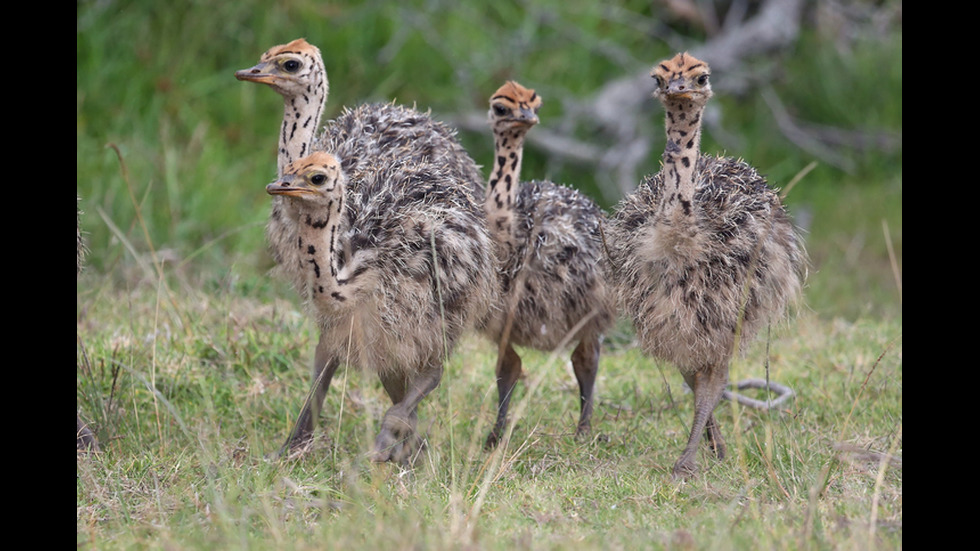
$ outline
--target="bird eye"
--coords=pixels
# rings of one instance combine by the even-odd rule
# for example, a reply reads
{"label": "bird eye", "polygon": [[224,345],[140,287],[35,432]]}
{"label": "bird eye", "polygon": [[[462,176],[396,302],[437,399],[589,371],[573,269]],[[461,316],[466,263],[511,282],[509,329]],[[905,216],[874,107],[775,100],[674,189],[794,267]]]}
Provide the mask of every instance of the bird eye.
{"label": "bird eye", "polygon": [[699,86],[703,86],[707,85],[709,79],[709,75],[707,74],[703,74],[698,77],[696,82]]}
{"label": "bird eye", "polygon": [[661,77],[657,75],[653,75],[656,85],[659,88],[664,88],[665,86],[665,82],[662,77]]}
{"label": "bird eye", "polygon": [[294,72],[300,69],[301,63],[297,60],[293,59],[289,59],[284,62],[281,66],[288,72]]}
{"label": "bird eye", "polygon": [[495,104],[493,107],[494,113],[498,116],[503,116],[507,114],[509,110],[505,107],[499,104]]}
{"label": "bird eye", "polygon": [[311,183],[316,186],[321,186],[325,184],[327,179],[324,174],[314,174],[310,179]]}

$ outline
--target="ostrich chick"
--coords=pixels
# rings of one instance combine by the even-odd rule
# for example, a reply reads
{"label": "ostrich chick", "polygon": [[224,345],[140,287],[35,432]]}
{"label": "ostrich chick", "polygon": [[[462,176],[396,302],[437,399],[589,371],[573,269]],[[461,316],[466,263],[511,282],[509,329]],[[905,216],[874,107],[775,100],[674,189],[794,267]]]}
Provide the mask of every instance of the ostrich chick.
{"label": "ostrich chick", "polygon": [[417,408],[422,399],[440,383],[444,362],[463,332],[472,325],[474,317],[488,310],[493,282],[493,259],[481,212],[437,165],[423,162],[394,163],[359,172],[357,182],[348,181],[336,156],[318,151],[287,166],[282,178],[266,187],[269,194],[282,198],[283,215],[297,228],[296,249],[298,265],[292,268],[305,273],[304,297],[321,332],[316,360],[324,365],[324,384],[314,383],[314,392],[322,386],[324,394],[341,360],[377,373],[393,404],[384,417],[375,443],[374,460],[410,463],[422,443],[416,433]]}
{"label": "ostrich chick", "polygon": [[489,118],[495,139],[495,160],[486,192],[485,209],[500,265],[500,295],[496,317],[488,324],[486,332],[499,346],[496,373],[498,389],[498,414],[496,422],[486,441],[486,448],[497,444],[505,427],[509,401],[522,370],[521,360],[513,345],[551,351],[566,343],[578,343],[572,353],[572,365],[579,387],[580,415],[576,430],[577,436],[590,432],[593,407],[593,392],[598,369],[601,336],[614,319],[614,295],[612,287],[606,284],[601,233],[604,215],[593,201],[576,190],[547,181],[520,182],[524,139],[528,130],[538,123],[537,112],[543,101],[538,94],[510,80],[491,96]]}
{"label": "ostrich chick", "polygon": [[740,160],[700,154],[702,112],[712,94],[708,64],[684,53],[656,65],[651,74],[658,84],[654,95],[666,108],[666,144],[661,172],[645,178],[637,190],[619,204],[610,226],[610,255],[622,307],[632,320],[644,352],[674,364],[694,393],[695,415],[687,445],[672,469],[675,477],[686,477],[696,472],[696,451],[703,432],[719,458],[725,457],[725,443],[713,412],[728,381],[729,362],[737,350],[769,322],[778,319],[800,292],[806,264],[805,250],[775,190],[750,166]]}

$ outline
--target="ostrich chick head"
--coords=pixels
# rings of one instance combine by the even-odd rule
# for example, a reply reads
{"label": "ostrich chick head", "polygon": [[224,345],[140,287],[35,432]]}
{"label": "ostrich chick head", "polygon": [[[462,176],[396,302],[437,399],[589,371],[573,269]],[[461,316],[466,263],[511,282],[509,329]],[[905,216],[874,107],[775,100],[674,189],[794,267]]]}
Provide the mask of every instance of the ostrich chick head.
{"label": "ostrich chick head", "polygon": [[712,96],[712,89],[709,81],[710,73],[710,68],[706,62],[701,61],[686,53],[680,53],[671,59],[660,62],[651,70],[651,76],[655,79],[657,87],[652,95],[665,104],[682,101],[687,102],[692,102],[697,105],[703,107]]}
{"label": "ostrich chick head", "polygon": [[488,117],[491,125],[495,131],[524,129],[525,131],[539,122],[537,114],[542,102],[541,97],[537,95],[533,89],[528,89],[513,81],[508,81],[491,96]]}
{"label": "ostrich chick head", "polygon": [[328,205],[332,202],[338,204],[337,198],[342,195],[345,182],[345,178],[339,160],[329,153],[317,152],[290,164],[281,178],[266,187],[267,193],[297,199],[314,206]]}
{"label": "ostrich chick head", "polygon": [[238,80],[267,84],[283,96],[296,96],[310,93],[310,88],[317,80],[317,73],[323,65],[320,50],[301,38],[285,44],[272,47],[262,55],[258,64],[250,68],[237,71],[235,75]]}

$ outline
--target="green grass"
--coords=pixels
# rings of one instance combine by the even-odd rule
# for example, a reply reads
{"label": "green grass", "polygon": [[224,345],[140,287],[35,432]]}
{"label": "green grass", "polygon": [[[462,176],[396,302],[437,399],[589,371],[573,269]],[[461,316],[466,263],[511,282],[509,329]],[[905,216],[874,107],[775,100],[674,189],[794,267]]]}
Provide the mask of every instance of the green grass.
{"label": "green grass", "polygon": [[[282,106],[271,91],[234,81],[233,71],[251,65],[268,46],[304,35],[323,50],[331,78],[330,115],[346,104],[391,97],[448,115],[486,109],[486,97],[504,78],[516,78],[550,98],[586,97],[612,78],[643,69],[675,48],[692,46],[700,37],[647,2],[621,2],[608,11],[590,1],[465,3],[436,0],[412,2],[132,2],[81,2],[77,8],[76,170],[90,254],[77,286],[77,408],[96,428],[104,452],[77,458],[77,543],[83,548],[276,549],[350,548],[475,549],[767,549],[900,549],[902,545],[902,150],[843,148],[838,167],[781,138],[770,107],[758,96],[718,97],[724,133],[706,136],[705,149],[744,156],[781,187],[818,161],[790,192],[786,203],[807,229],[807,245],[813,262],[800,315],[750,347],[732,366],[731,380],[765,376],[794,388],[798,396],[778,411],[763,412],[722,403],[716,411],[731,448],[725,462],[700,454],[704,472],[683,485],[668,474],[686,439],[693,406],[675,369],[640,355],[626,322],[606,337],[592,438],[576,441],[577,393],[566,357],[523,351],[526,372],[511,411],[518,417],[509,445],[491,454],[480,449],[495,412],[494,349],[473,335],[449,358],[443,383],[421,404],[420,417],[429,442],[423,459],[411,472],[365,459],[388,401],[373,375],[340,370],[328,395],[312,452],[288,462],[265,459],[284,441],[308,388],[316,332],[291,289],[269,276],[263,229],[270,202],[263,190],[274,170],[274,137]],[[852,130],[871,128],[901,133],[901,30],[837,47],[821,28],[807,28],[796,47],[751,65],[798,120]],[[524,172],[574,184],[599,198],[591,170],[557,164],[532,149],[526,156]],[[487,163],[492,145],[488,133],[461,135],[477,162]],[[548,100],[542,122],[557,119],[566,105]],[[655,171],[658,155],[651,154],[647,171]],[[654,108],[649,124],[663,123]]]}
{"label": "green grass", "polygon": [[366,460],[387,401],[377,381],[367,373],[340,371],[328,396],[313,452],[289,462],[264,459],[284,440],[306,390],[315,334],[306,320],[290,303],[183,288],[176,306],[147,283],[127,292],[101,288],[94,276],[81,281],[97,291],[80,294],[78,406],[96,422],[105,451],[77,462],[77,532],[79,544],[102,549],[139,547],[299,549],[348,545],[358,548],[635,548],[690,540],[699,548],[868,548],[900,548],[902,535],[901,416],[901,328],[899,323],[826,321],[810,313],[775,331],[768,348],[760,344],[733,365],[732,379],[768,375],[799,393],[783,410],[766,412],[722,404],[717,411],[732,451],[723,463],[701,454],[705,472],[683,485],[672,481],[669,472],[685,441],[693,408],[676,371],[643,357],[629,342],[610,343],[603,358],[593,438],[579,441],[571,435],[577,416],[575,382],[564,359],[530,351],[525,354],[527,376],[516,399],[512,441],[491,455],[480,448],[494,413],[493,348],[477,338],[467,339],[449,361],[443,383],[421,406],[421,425],[429,438],[424,458],[412,472]]}

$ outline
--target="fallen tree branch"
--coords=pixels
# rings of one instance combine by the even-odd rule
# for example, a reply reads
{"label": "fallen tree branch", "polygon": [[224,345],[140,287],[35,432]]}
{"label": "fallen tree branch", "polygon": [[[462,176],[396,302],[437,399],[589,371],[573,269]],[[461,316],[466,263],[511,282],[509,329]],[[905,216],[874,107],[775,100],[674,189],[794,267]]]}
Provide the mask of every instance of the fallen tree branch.
{"label": "fallen tree branch", "polygon": [[902,134],[873,130],[849,130],[800,122],[794,119],[788,112],[773,89],[766,87],[760,93],[769,107],[782,134],[802,149],[829,164],[850,173],[854,168],[854,163],[843,154],[842,149],[863,150],[873,149],[889,152],[900,150],[902,146]]}

